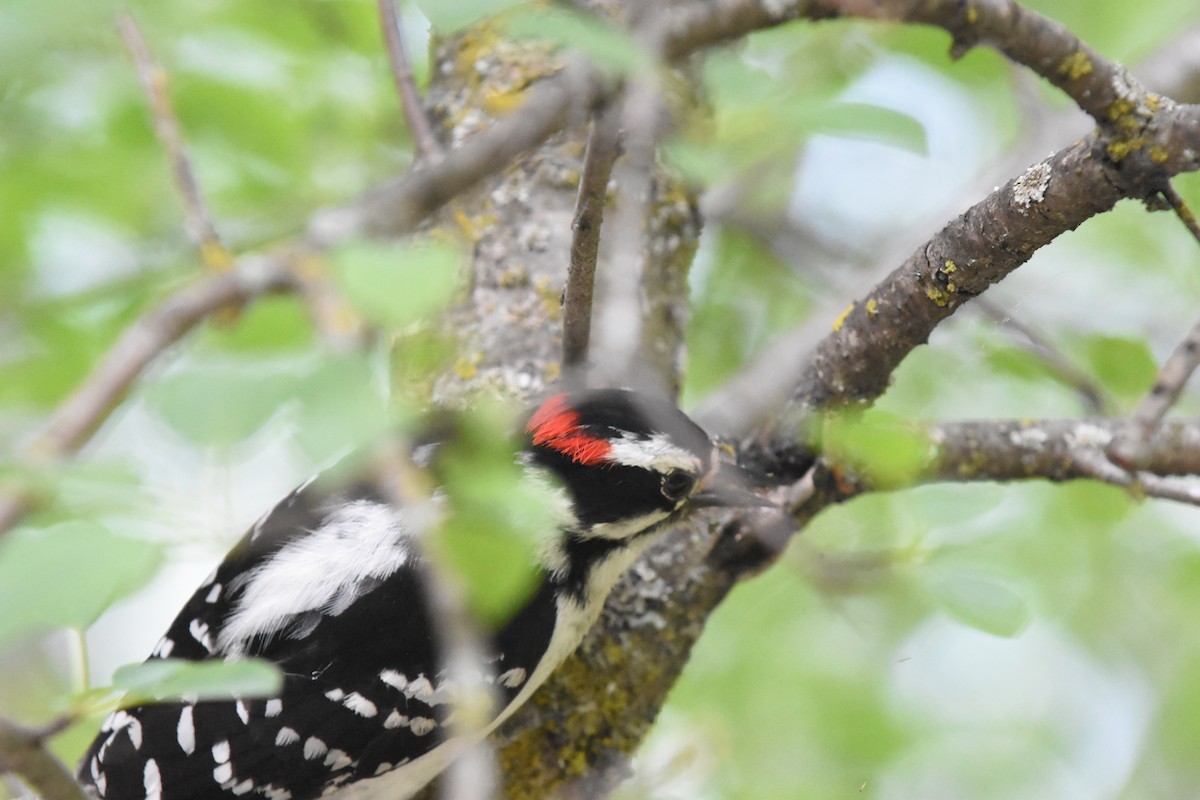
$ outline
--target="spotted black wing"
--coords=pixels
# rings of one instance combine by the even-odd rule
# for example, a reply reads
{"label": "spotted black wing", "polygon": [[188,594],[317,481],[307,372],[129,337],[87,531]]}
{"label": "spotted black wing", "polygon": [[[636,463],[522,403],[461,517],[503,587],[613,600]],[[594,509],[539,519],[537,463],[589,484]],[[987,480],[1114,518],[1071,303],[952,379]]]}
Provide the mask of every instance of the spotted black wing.
{"label": "spotted black wing", "polygon": [[152,658],[206,659],[253,656],[275,661],[286,675],[278,698],[142,705],[114,713],[83,759],[80,778],[104,798],[216,798],[251,794],[275,799],[315,797],[330,786],[369,776],[427,752],[439,742],[448,707],[437,677],[439,660],[420,583],[420,562],[410,550],[404,515],[363,487],[332,493],[313,485],[292,494],[255,525],[208,580],[193,594],[154,651]]}
{"label": "spotted black wing", "polygon": [[[432,750],[443,740],[452,689],[442,680],[433,620],[426,604],[421,562],[411,546],[412,520],[366,484],[349,484],[336,478],[300,487],[259,521],[188,601],[153,652],[152,658],[218,659],[260,657],[276,663],[284,674],[283,690],[275,698],[143,705],[115,713],[81,762],[80,778],[105,799],[201,800],[249,795],[279,800],[304,800],[389,771]],[[547,585],[493,638],[493,662],[480,668],[495,670],[502,704],[513,701],[547,649],[554,626],[555,596]]]}

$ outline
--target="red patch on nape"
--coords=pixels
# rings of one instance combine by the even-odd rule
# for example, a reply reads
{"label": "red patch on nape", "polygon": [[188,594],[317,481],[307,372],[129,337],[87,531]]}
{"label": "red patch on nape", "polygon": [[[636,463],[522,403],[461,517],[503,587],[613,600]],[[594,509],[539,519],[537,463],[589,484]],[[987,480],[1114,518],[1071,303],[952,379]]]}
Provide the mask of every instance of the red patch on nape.
{"label": "red patch on nape", "polygon": [[578,463],[589,465],[603,462],[612,450],[608,441],[592,434],[579,426],[579,413],[567,403],[565,394],[560,393],[549,398],[533,413],[526,427],[535,446],[545,446],[555,450]]}

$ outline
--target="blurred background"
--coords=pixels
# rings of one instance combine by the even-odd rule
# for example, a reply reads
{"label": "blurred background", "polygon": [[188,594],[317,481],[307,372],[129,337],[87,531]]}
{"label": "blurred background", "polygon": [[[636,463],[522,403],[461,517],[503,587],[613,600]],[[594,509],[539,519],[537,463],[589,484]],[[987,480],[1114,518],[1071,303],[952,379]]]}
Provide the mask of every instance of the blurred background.
{"label": "blurred background", "polygon": [[[29,471],[14,454],[129,323],[198,272],[165,156],[150,125],[145,98],[113,24],[118,9],[131,10],[164,69],[198,177],[224,240],[236,253],[300,232],[315,209],[340,203],[411,165],[414,143],[400,115],[372,1],[109,3],[6,1],[0,9],[0,480],[40,486],[55,499],[0,545],[0,717],[36,725],[77,707],[89,688],[109,686],[115,667],[144,659],[185,598],[256,517],[342,450],[386,425],[390,398],[382,345],[360,353],[331,353],[294,297],[261,298],[231,324],[209,324],[158,361],[74,463]],[[1174,798],[1192,796],[1200,779],[1200,511],[1088,483],[938,486],[864,497],[822,514],[772,570],[737,589],[711,622],[620,797],[625,798]],[[684,408],[694,407],[781,332],[835,316],[947,221],[1037,160],[1088,132],[1087,119],[1048,86],[986,49],[952,62],[943,32],[851,21],[792,25],[711,55],[703,73],[712,122],[682,130],[664,152],[703,192],[706,227],[691,278],[694,303]],[[904,363],[878,409],[901,419],[1034,418],[1127,413],[1200,310],[1200,248],[1174,216],[1127,202],[1058,240],[988,295],[986,310],[967,305]],[[1177,99],[1198,100],[1200,13],[1193,0],[1140,3],[1027,2]],[[427,78],[428,23],[419,3],[402,5],[419,84]],[[94,718],[54,740],[61,757],[74,760],[95,731]],[[1193,174],[1176,182],[1185,200],[1200,205],[1200,181]],[[1197,413],[1195,394],[1183,397],[1178,413]]]}

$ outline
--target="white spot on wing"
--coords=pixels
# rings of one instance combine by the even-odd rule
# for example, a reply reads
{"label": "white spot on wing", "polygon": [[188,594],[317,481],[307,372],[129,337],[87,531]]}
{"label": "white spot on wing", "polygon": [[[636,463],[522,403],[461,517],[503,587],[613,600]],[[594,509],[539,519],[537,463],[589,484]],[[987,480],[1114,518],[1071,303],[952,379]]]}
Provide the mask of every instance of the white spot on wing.
{"label": "white spot on wing", "polygon": [[375,772],[373,776],[378,776],[383,774],[393,769],[394,765],[389,762],[383,762],[378,765]]}
{"label": "white spot on wing", "polygon": [[501,674],[497,678],[497,682],[507,688],[517,688],[526,680],[526,670],[522,668],[513,668]]}
{"label": "white spot on wing", "polygon": [[274,784],[268,784],[259,791],[269,800],[291,800],[292,796],[291,792],[287,789],[274,786]]}
{"label": "white spot on wing", "polygon": [[313,760],[325,754],[328,748],[324,741],[315,737],[310,737],[305,741],[303,752],[305,759],[309,760]]}
{"label": "white spot on wing", "polygon": [[331,613],[333,609],[347,607],[364,592],[399,569],[408,560],[407,531],[400,515],[389,506],[360,499],[331,511],[318,529],[286,545],[242,579],[245,585],[226,624],[220,632],[218,643],[221,652],[237,655],[243,653],[247,643],[256,637],[276,634],[294,622],[297,616],[311,612]]}
{"label": "white spot on wing", "polygon": [[235,706],[236,712],[243,724],[248,725],[250,720],[249,710],[243,700],[237,700]]}
{"label": "white spot on wing", "polygon": [[265,716],[269,718],[277,717],[282,711],[282,700],[278,698],[274,698],[266,701],[265,710]]}
{"label": "white spot on wing", "polygon": [[215,583],[211,588],[206,598],[206,603],[213,604],[211,603],[216,603],[220,596],[222,585],[219,583]]}
{"label": "white spot on wing", "polygon": [[372,701],[356,692],[352,692],[343,699],[343,705],[355,713],[365,718],[371,718],[377,715],[377,707]]}
{"label": "white spot on wing", "polygon": [[189,632],[196,641],[210,653],[214,652],[214,647],[208,624],[197,618],[192,620],[189,624]]}
{"label": "white spot on wing", "polygon": [[162,796],[162,789],[161,774],[159,768],[155,759],[147,759],[144,767],[143,776],[143,784],[145,791],[145,796],[146,800],[161,800]]}
{"label": "white spot on wing", "polygon": [[233,794],[238,796],[246,794],[254,788],[253,780],[247,779],[231,788]]}
{"label": "white spot on wing", "polygon": [[224,784],[232,780],[233,772],[232,764],[226,762],[215,767],[212,774],[215,782],[219,784]]}
{"label": "white spot on wing", "polygon": [[394,670],[386,669],[379,673],[379,679],[386,684],[402,692],[406,689],[408,683],[405,675]]}
{"label": "white spot on wing", "polygon": [[405,696],[430,705],[434,695],[434,690],[430,681],[422,674],[414,680],[410,682],[404,692]]}
{"label": "white spot on wing", "polygon": [[335,688],[325,693],[325,697],[331,701],[338,702],[342,700],[345,695],[344,691],[339,688]]}
{"label": "white spot on wing", "polygon": [[195,750],[194,707],[186,704],[181,710],[177,726],[177,740],[181,750],[188,755],[193,754]]}
{"label": "white spot on wing", "polygon": [[[139,720],[124,711],[118,711],[109,718],[109,728],[114,735],[120,731],[125,730],[135,750],[140,750],[143,740],[142,724]],[[111,742],[113,737],[111,735],[108,742]]]}
{"label": "white spot on wing", "polygon": [[409,726],[414,735],[421,736],[427,734],[436,728],[437,724],[435,720],[425,717],[415,717],[410,721]]}
{"label": "white spot on wing", "polygon": [[156,644],[151,654],[152,657],[168,658],[173,649],[174,645],[174,641],[164,635]]}
{"label": "white spot on wing", "polygon": [[214,761],[219,764],[225,763],[229,761],[231,752],[230,744],[228,740],[224,740],[213,745],[212,750],[212,756]]}
{"label": "white spot on wing", "polygon": [[384,723],[384,728],[389,729],[395,729],[407,725],[408,719],[405,715],[400,714],[398,710],[393,710],[385,720]]}
{"label": "white spot on wing", "polygon": [[300,737],[298,732],[292,728],[284,726],[280,729],[276,737],[275,742],[276,746],[286,746],[299,741]]}
{"label": "white spot on wing", "polygon": [[333,771],[341,770],[351,764],[352,760],[345,751],[338,749],[331,749],[328,753],[323,763]]}

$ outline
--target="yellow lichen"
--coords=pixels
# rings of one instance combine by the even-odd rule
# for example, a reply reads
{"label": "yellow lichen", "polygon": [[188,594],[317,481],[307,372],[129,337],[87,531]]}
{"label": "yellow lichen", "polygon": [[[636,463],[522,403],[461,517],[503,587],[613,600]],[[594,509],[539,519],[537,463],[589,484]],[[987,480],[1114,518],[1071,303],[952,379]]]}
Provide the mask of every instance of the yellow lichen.
{"label": "yellow lichen", "polygon": [[1093,71],[1093,66],[1086,54],[1081,51],[1076,51],[1066,58],[1059,64],[1058,69],[1059,74],[1065,75],[1069,80],[1077,80],[1089,74]]}
{"label": "yellow lichen", "polygon": [[1107,146],[1106,151],[1110,159],[1114,162],[1119,162],[1131,154],[1142,148],[1146,142],[1145,137],[1136,137],[1131,139],[1115,141],[1111,143]]}
{"label": "yellow lichen", "polygon": [[878,302],[873,298],[869,298],[865,305],[865,308],[868,314],[869,315],[873,316],[877,313],[878,309]]}
{"label": "yellow lichen", "polygon": [[483,96],[483,106],[488,113],[494,115],[502,115],[510,113],[520,108],[526,99],[525,86],[486,92]]}
{"label": "yellow lichen", "polygon": [[957,270],[957,266],[955,264],[952,260],[946,260],[943,267],[942,272],[949,274],[954,272]]}
{"label": "yellow lichen", "polygon": [[1134,110],[1135,104],[1131,101],[1123,97],[1119,97],[1113,101],[1108,110],[1108,115],[1109,119],[1115,122],[1121,118],[1124,117]]}
{"label": "yellow lichen", "polygon": [[977,23],[978,19],[978,10],[972,3],[967,7],[966,18],[968,24],[973,25]]}
{"label": "yellow lichen", "polygon": [[468,380],[474,378],[478,372],[478,365],[483,361],[483,352],[476,352],[461,355],[456,361],[454,369],[457,376],[464,380]]}
{"label": "yellow lichen", "polygon": [[832,328],[835,333],[840,330],[845,321],[855,308],[855,303],[851,303],[834,322]]}
{"label": "yellow lichen", "polygon": [[926,295],[939,307],[944,307],[949,303],[950,295],[935,286],[926,287]]}
{"label": "yellow lichen", "polygon": [[1156,144],[1147,148],[1147,154],[1154,163],[1159,164],[1165,163],[1169,157],[1169,151],[1161,145]]}

